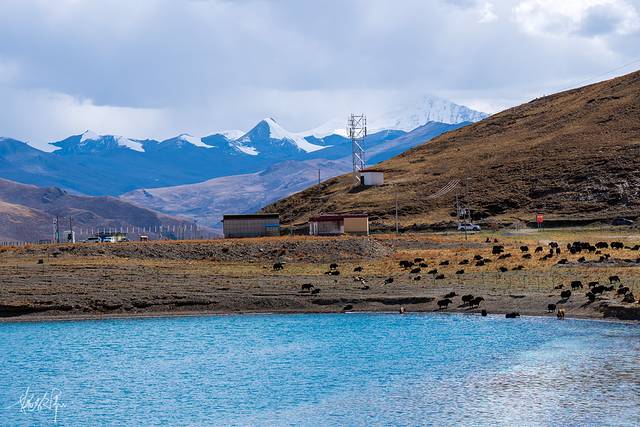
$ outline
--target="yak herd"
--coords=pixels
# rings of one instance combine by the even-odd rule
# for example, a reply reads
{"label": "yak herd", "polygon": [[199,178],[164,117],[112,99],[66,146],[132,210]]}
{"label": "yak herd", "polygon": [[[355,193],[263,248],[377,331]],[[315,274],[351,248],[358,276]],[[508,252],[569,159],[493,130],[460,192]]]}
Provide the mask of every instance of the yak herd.
{"label": "yak herd", "polygon": [[[618,251],[625,249],[633,251],[640,251],[640,245],[626,246],[621,242],[613,242],[609,243],[600,241],[592,245],[587,242],[574,242],[566,245],[566,252],[572,254],[584,254],[577,259],[577,263],[603,263],[611,260],[611,255],[602,251],[606,249]],[[588,304],[593,302],[600,296],[610,293],[622,298],[622,302],[631,303],[635,302],[635,298],[629,287],[622,285],[619,275],[610,275],[608,279],[608,285],[600,284],[597,280],[586,283],[588,290],[585,294]],[[574,293],[585,288],[581,280],[572,280],[565,290],[563,284],[556,285],[554,289],[560,291],[560,300],[547,304],[547,313],[556,312],[558,318],[564,318],[563,304],[567,303]],[[542,245],[530,249],[526,244],[519,247],[522,259],[531,259],[533,254],[543,254],[539,261],[545,261],[557,257],[561,257],[563,250],[557,242],[550,242],[546,250]],[[413,275],[413,280],[418,281],[422,279],[423,269],[430,267],[424,258],[417,257],[412,260],[403,260],[399,262],[399,267]],[[458,308],[478,309],[485,298],[470,294],[460,296],[461,303]],[[482,267],[494,261],[477,253],[472,259],[464,259],[458,262],[458,266],[471,266]],[[505,247],[494,240],[494,244],[491,249],[491,255],[497,255],[497,260],[505,260],[515,256],[511,253],[505,253]],[[435,302],[439,310],[447,309],[459,295],[451,291]],[[301,292],[313,295],[320,293],[320,289],[312,284],[306,283],[301,286]],[[432,268],[425,272],[435,280],[443,280],[446,276],[436,268]],[[325,274],[333,276],[341,275],[337,263],[331,263]],[[361,276],[355,276],[353,280],[362,284],[361,290],[367,290],[371,288]],[[286,264],[282,262],[277,262],[273,264],[273,271],[283,270]],[[393,277],[388,277],[382,281],[382,285],[391,285],[395,282]],[[451,260],[441,260],[437,266],[447,266],[451,265]],[[506,318],[514,318],[519,317],[519,312],[506,313]],[[556,264],[564,265],[569,263],[568,258],[560,258]],[[510,270],[503,265],[496,269],[503,274]],[[596,254],[599,258],[588,261],[585,255]],[[524,265],[518,265],[510,269],[513,271],[524,270]],[[365,269],[361,266],[357,266],[352,270],[357,273],[361,273]],[[465,269],[460,268],[454,273],[458,275],[465,275]],[[640,257],[635,262],[640,264]],[[486,310],[481,311],[486,315]]]}

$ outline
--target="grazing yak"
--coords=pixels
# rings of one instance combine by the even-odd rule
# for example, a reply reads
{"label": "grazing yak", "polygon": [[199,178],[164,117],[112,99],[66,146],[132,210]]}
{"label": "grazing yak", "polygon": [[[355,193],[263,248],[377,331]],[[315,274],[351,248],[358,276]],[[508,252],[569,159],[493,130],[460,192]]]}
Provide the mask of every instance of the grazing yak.
{"label": "grazing yak", "polygon": [[329,267],[331,271],[332,270],[336,270],[338,268],[338,264],[336,263],[331,263]]}
{"label": "grazing yak", "polygon": [[520,271],[524,269],[524,266],[523,265],[519,265],[517,266],[513,268],[512,267],[512,271]]}
{"label": "grazing yak", "polygon": [[319,294],[321,290],[320,288],[315,288],[310,292],[313,294]]}
{"label": "grazing yak", "polygon": [[474,298],[474,296],[470,294],[466,294],[468,295],[463,295],[461,298],[463,302],[464,303],[468,305]]}
{"label": "grazing yak", "polygon": [[620,277],[617,275],[611,275],[613,276],[609,276],[609,280],[610,284],[614,283],[615,282],[620,283]]}
{"label": "grazing yak", "polygon": [[537,246],[535,250],[535,253],[539,253],[543,252],[543,247],[541,246]]}
{"label": "grazing yak", "polygon": [[424,262],[424,258],[419,257],[415,257],[417,258],[414,258],[414,263],[419,263]]}
{"label": "grazing yak", "polygon": [[311,291],[314,287],[314,285],[310,283],[304,283],[306,284],[302,284],[301,289],[303,291]]}
{"label": "grazing yak", "polygon": [[498,257],[498,260],[503,260],[511,257],[512,255],[509,253],[505,254],[503,254]]}
{"label": "grazing yak", "polygon": [[520,251],[524,253],[529,251],[529,250],[528,246],[524,245],[522,246],[520,246]]}
{"label": "grazing yak", "polygon": [[554,249],[559,247],[559,246],[558,242],[553,241],[549,243],[549,246]]}
{"label": "grazing yak", "polygon": [[619,295],[624,295],[631,291],[630,290],[629,287],[625,287],[627,286],[618,288],[617,293]]}
{"label": "grazing yak", "polygon": [[503,273],[507,272],[508,270],[509,269],[503,266],[501,266],[498,270]]}
{"label": "grazing yak", "polygon": [[478,255],[474,255],[473,259],[477,261],[480,260],[484,259],[483,258],[482,256],[477,254]]}
{"label": "grazing yak", "polygon": [[578,258],[577,262],[582,263],[583,263],[587,260],[586,259],[583,255],[582,257]]}
{"label": "grazing yak", "polygon": [[480,303],[485,300],[484,299],[483,297],[475,297],[474,299],[469,302],[469,306],[474,306],[479,307]]}
{"label": "grazing yak", "polygon": [[563,299],[569,299],[572,293],[571,290],[565,290],[560,293],[560,297]]}
{"label": "grazing yak", "polygon": [[599,286],[595,286],[591,289],[591,293],[593,293],[593,295],[602,294],[606,289],[607,288],[603,285],[597,285]]}
{"label": "grazing yak", "polygon": [[359,266],[355,267],[353,271],[356,272],[361,272],[363,271],[363,267]]}
{"label": "grazing yak", "polygon": [[557,285],[553,288],[556,290],[562,289],[563,288],[563,284],[558,284],[560,285]]}
{"label": "grazing yak", "polygon": [[421,276],[419,275],[415,276],[413,279],[414,281],[418,281],[421,280]]}
{"label": "grazing yak", "polygon": [[384,282],[385,286],[386,284],[390,284],[394,282],[394,279],[391,277],[390,277],[384,280]]}
{"label": "grazing yak", "polygon": [[554,312],[555,312],[556,308],[556,304],[551,304],[553,303],[549,304],[548,303],[547,309],[549,313]]}
{"label": "grazing yak", "polygon": [[505,314],[505,318],[510,319],[514,319],[520,316],[518,312],[510,312],[512,313],[507,313]]}
{"label": "grazing yak", "polygon": [[419,262],[419,267],[422,268],[427,268],[428,266],[429,265],[425,262],[421,262],[420,264]]}
{"label": "grazing yak", "polygon": [[438,270],[436,269],[431,269],[433,270],[429,270],[428,273],[428,274],[433,275],[437,274],[438,272]]}
{"label": "grazing yak", "polygon": [[453,302],[448,298],[446,298],[438,301],[437,300],[437,304],[439,308],[440,309],[445,308],[445,309],[449,307],[447,306]]}
{"label": "grazing yak", "polygon": [[483,266],[485,265],[485,261],[484,260],[480,260],[476,262],[475,266]]}
{"label": "grazing yak", "polygon": [[455,272],[457,273],[454,274],[458,275],[461,275],[465,273],[465,271],[466,270],[462,269]]}
{"label": "grazing yak", "polygon": [[283,270],[284,268],[284,263],[280,262],[277,262],[273,264],[273,270],[277,271],[278,270]]}
{"label": "grazing yak", "polygon": [[577,280],[576,281],[572,281],[570,285],[572,289],[584,288],[583,287],[582,282]]}
{"label": "grazing yak", "polygon": [[449,261],[447,260],[440,262],[439,266],[440,265],[441,266],[445,266],[449,265]]}
{"label": "grazing yak", "polygon": [[621,242],[612,242],[610,245],[611,248],[615,250],[619,250],[624,248],[624,244]]}
{"label": "grazing yak", "polygon": [[528,253],[522,256],[524,257],[521,258],[526,259],[531,259],[532,257],[532,255]]}
{"label": "grazing yak", "polygon": [[458,295],[457,294],[457,293],[453,291],[451,292],[450,292],[443,297],[446,298],[452,298]]}
{"label": "grazing yak", "polygon": [[409,272],[412,274],[419,274],[421,272],[421,268],[417,267],[419,268],[414,268]]}
{"label": "grazing yak", "polygon": [[333,276],[337,276],[340,275],[340,271],[336,270],[332,270],[328,272],[329,274]]}
{"label": "grazing yak", "polygon": [[405,268],[403,269],[408,269],[412,267],[413,267],[414,263],[410,261],[404,260],[403,260],[399,262],[400,267]]}
{"label": "grazing yak", "polygon": [[588,287],[591,288],[598,285],[600,283],[597,281],[592,281],[588,283]]}
{"label": "grazing yak", "polygon": [[633,303],[635,302],[635,298],[633,294],[633,293],[630,292],[624,295],[623,302],[626,303]]}
{"label": "grazing yak", "polygon": [[436,280],[441,280],[445,279],[445,275],[444,274],[440,274],[436,276],[435,279]]}
{"label": "grazing yak", "polygon": [[469,260],[468,259],[464,259],[458,263],[460,264],[458,265],[467,265],[469,264]]}
{"label": "grazing yak", "polygon": [[606,242],[600,241],[602,242],[597,242],[595,245],[596,248],[601,249],[607,249],[609,246],[610,245]]}
{"label": "grazing yak", "polygon": [[568,263],[568,260],[565,258],[561,259],[556,263],[559,265],[563,265]]}
{"label": "grazing yak", "polygon": [[590,302],[591,302],[595,301],[596,297],[594,293],[590,291],[585,294],[585,295],[589,301]]}
{"label": "grazing yak", "polygon": [[504,252],[504,246],[500,245],[494,245],[492,249],[492,254],[494,255],[498,255]]}

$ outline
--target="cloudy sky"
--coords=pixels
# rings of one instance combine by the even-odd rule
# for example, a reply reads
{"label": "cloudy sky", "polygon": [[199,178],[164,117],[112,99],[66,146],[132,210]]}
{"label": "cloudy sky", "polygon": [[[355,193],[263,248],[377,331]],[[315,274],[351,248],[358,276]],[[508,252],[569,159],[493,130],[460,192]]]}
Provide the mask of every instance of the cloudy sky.
{"label": "cloudy sky", "polygon": [[530,99],[581,84],[640,69],[640,0],[171,0],[1,0],[0,5],[0,136],[15,137],[38,145],[89,129],[137,138],[166,138],[185,131],[199,137],[223,129],[248,129],[263,117],[274,117],[287,129],[301,131],[353,110],[375,114],[414,102],[422,94],[433,94],[491,113]]}

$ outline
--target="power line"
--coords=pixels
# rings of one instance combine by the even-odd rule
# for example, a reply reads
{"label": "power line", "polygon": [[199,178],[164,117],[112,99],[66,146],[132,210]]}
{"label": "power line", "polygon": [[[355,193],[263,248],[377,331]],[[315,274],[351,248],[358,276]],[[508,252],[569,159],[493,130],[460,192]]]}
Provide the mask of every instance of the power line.
{"label": "power line", "polygon": [[563,91],[579,87],[593,80],[601,78],[606,76],[612,73],[623,69],[627,67],[636,63],[640,63],[640,58],[639,58],[623,65],[607,71],[603,73],[573,84],[562,89],[559,91]]}

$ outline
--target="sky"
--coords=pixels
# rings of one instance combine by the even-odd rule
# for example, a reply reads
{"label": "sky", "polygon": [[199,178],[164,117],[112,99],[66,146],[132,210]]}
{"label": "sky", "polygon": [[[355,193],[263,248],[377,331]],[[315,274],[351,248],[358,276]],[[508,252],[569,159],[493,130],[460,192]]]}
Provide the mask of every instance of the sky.
{"label": "sky", "polygon": [[165,139],[185,132],[199,137],[227,129],[248,130],[262,118],[273,117],[288,130],[303,131],[354,111],[374,115],[416,103],[422,95],[436,95],[484,112],[493,113],[536,97],[640,69],[640,0],[152,0],[1,0],[0,5],[0,136],[11,137],[39,146],[87,130],[136,138]]}

